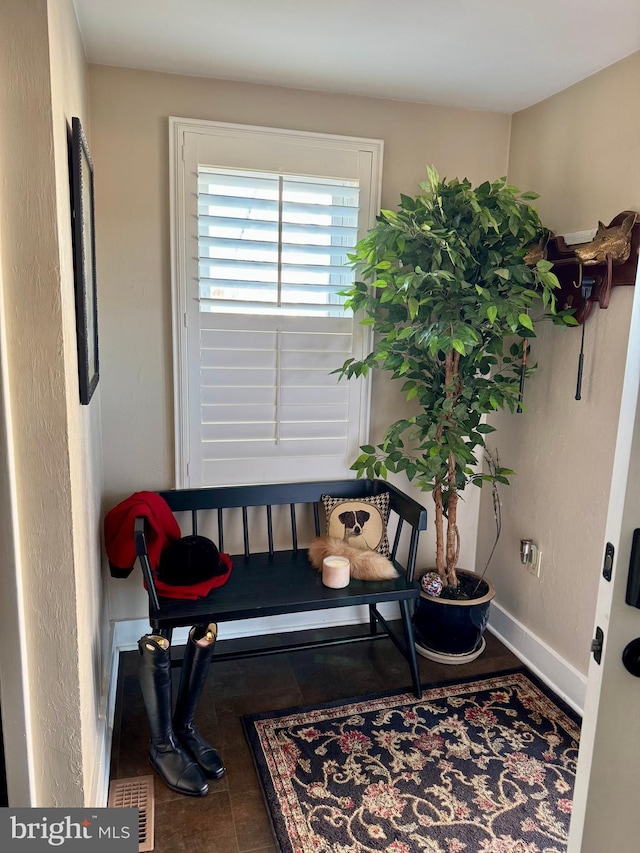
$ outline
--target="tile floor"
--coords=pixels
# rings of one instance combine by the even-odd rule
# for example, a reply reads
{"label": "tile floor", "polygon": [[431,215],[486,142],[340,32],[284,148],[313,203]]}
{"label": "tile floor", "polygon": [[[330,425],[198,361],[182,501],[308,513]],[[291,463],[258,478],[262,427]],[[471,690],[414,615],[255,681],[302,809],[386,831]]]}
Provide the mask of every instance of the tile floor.
{"label": "tile floor", "polygon": [[[221,780],[210,782],[210,792],[205,798],[190,798],[173,793],[155,775],[155,853],[271,853],[276,850],[260,788],[239,718],[245,714],[342,699],[393,689],[411,688],[407,664],[387,638],[374,641],[221,662],[213,664],[196,716],[200,731],[221,752],[227,771]],[[132,651],[121,654],[113,737],[111,779],[153,774],[147,760],[148,727],[137,679],[138,652]],[[519,665],[519,660],[491,634],[486,633],[486,650],[475,662],[464,665],[450,666],[419,659],[423,685],[504,670]],[[241,641],[219,641],[219,652],[237,647]],[[176,688],[180,669],[173,668],[174,684]],[[182,650],[174,648],[174,658],[179,658]]]}

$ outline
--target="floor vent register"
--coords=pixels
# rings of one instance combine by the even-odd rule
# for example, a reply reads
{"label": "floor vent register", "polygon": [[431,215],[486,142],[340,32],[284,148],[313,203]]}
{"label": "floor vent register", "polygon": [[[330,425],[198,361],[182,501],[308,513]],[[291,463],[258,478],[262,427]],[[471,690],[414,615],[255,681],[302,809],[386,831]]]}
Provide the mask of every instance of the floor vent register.
{"label": "floor vent register", "polygon": [[113,780],[110,784],[108,802],[110,808],[139,808],[139,853],[149,853],[154,850],[154,784],[153,775],[127,778]]}

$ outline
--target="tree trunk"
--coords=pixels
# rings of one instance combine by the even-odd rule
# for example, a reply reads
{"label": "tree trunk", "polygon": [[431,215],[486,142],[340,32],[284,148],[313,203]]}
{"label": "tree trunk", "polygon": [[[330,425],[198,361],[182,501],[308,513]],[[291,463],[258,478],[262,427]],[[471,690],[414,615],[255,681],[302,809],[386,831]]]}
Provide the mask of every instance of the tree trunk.
{"label": "tree trunk", "polygon": [[457,560],[457,512],[458,494],[456,490],[449,492],[449,499],[447,511],[447,532],[446,555],[446,572],[447,584],[453,587],[457,586],[456,564]]}
{"label": "tree trunk", "polygon": [[439,484],[433,491],[433,497],[435,505],[436,550],[436,567],[439,575],[445,584],[446,582],[444,544],[444,517],[442,497],[442,488]]}
{"label": "tree trunk", "polygon": [[[456,566],[458,553],[457,523],[456,525],[458,495],[456,485],[455,458],[454,453],[449,453],[445,487],[447,491],[447,508],[445,517],[443,490],[443,483],[438,483],[432,492],[435,505],[436,547],[436,566],[439,575],[447,586],[457,586]],[[445,396],[454,404],[462,390],[458,375],[460,354],[456,351],[450,351],[445,356],[445,385],[450,388]],[[448,418],[447,414],[442,415],[435,434],[435,440],[442,449],[442,438]],[[446,516],[446,536],[444,530]]]}

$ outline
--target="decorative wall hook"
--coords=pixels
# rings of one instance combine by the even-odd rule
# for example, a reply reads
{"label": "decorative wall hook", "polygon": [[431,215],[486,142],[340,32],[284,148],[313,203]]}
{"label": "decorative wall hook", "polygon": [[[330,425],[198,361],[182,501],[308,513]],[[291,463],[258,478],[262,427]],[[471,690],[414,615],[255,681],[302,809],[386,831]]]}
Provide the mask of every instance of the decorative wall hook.
{"label": "decorative wall hook", "polygon": [[[604,310],[608,307],[613,287],[620,285],[634,286],[640,245],[640,225],[638,212],[624,211],[615,217],[607,227],[599,221],[597,233],[591,242],[569,246],[562,235],[551,235],[546,246],[546,257],[553,265],[553,271],[558,277],[561,287],[557,299],[558,310],[573,309],[578,324],[584,323],[596,303]],[[582,283],[582,267],[589,267],[589,276],[593,281],[589,295],[585,295]]]}
{"label": "decorative wall hook", "polygon": [[584,362],[585,322],[596,304],[604,310],[608,307],[613,287],[621,285],[633,286],[635,282],[640,246],[640,215],[633,211],[622,211],[606,226],[600,220],[595,236],[590,242],[572,245],[568,245],[562,235],[547,234],[538,244],[528,247],[525,257],[526,262],[534,264],[543,257],[553,264],[553,271],[560,282],[560,289],[556,296],[556,305],[558,310],[572,309],[576,320],[582,327],[575,400],[581,400]]}

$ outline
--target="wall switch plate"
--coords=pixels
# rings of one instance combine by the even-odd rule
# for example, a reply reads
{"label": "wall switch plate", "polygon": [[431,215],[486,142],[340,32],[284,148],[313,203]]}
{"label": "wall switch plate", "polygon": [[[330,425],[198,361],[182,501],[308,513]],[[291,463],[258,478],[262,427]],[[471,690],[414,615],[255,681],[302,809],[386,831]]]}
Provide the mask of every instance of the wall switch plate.
{"label": "wall switch plate", "polygon": [[536,549],[534,562],[527,563],[527,567],[528,571],[537,577],[540,577],[540,571],[542,552],[538,549]]}

